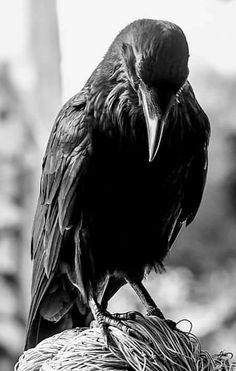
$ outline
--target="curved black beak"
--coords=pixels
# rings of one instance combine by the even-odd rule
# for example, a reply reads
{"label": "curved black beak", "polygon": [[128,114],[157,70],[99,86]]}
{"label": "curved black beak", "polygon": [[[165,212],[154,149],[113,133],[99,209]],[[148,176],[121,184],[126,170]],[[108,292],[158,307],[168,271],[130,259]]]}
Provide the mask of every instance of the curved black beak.
{"label": "curved black beak", "polygon": [[152,90],[147,88],[144,84],[140,84],[139,89],[140,93],[140,97],[143,109],[146,122],[147,130],[148,141],[149,153],[149,162],[153,161],[157,153],[160,146],[161,141],[166,119],[171,105],[172,99],[170,101],[167,108],[163,114],[158,106],[157,102],[155,102],[153,97]]}

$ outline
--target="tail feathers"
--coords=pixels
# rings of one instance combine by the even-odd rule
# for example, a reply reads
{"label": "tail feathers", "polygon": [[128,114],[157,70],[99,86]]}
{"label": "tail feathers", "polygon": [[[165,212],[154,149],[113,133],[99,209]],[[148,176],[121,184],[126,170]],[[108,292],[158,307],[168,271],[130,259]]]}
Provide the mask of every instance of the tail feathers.
{"label": "tail feathers", "polygon": [[45,320],[40,314],[37,314],[31,326],[28,331],[26,340],[25,349],[26,350],[34,347],[41,341],[62,331],[66,329],[69,329],[73,327],[72,321],[69,315],[70,314],[67,314],[63,317],[62,317],[60,321],[56,322],[53,322]]}
{"label": "tail feathers", "polygon": [[26,339],[25,350],[36,346],[40,341],[63,331],[69,329],[76,327],[87,327],[92,318],[91,312],[89,308],[82,313],[78,310],[78,307],[75,301],[70,307],[70,308],[64,315],[59,318],[58,313],[50,313],[53,315],[49,316],[49,311],[44,318],[41,311],[38,312],[32,322],[28,329]]}
{"label": "tail feathers", "polygon": [[59,281],[58,279],[52,280],[44,294],[33,297],[32,299],[28,323],[25,349],[34,347],[42,340],[66,329],[69,329],[76,326],[86,326],[86,320],[87,316],[90,311],[88,307],[83,301],[79,292],[69,281],[64,279],[65,278],[62,274]]}
{"label": "tail feathers", "polygon": [[70,296],[66,291],[62,291],[58,294],[56,290],[55,292],[51,293],[44,298],[42,303],[40,307],[40,314],[45,320],[58,323],[72,307],[74,303],[75,299],[73,301]]}

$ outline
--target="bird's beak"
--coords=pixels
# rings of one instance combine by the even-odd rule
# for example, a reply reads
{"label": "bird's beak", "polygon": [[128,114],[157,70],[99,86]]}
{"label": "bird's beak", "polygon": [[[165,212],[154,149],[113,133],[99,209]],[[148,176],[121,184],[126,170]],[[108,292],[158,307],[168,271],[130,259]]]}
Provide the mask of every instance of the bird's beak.
{"label": "bird's beak", "polygon": [[154,103],[151,95],[151,91],[145,87],[140,86],[139,88],[140,92],[140,96],[141,102],[143,109],[146,122],[148,139],[149,155],[149,162],[153,161],[158,151],[161,141],[166,118],[166,114],[163,116],[158,109],[158,106]]}

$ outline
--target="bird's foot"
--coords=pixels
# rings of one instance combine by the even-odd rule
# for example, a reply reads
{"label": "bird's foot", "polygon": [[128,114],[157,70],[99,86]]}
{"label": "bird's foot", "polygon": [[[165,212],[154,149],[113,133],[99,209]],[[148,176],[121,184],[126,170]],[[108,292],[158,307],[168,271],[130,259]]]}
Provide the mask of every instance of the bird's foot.
{"label": "bird's foot", "polygon": [[109,326],[113,326],[130,335],[133,333],[133,330],[122,322],[122,321],[130,319],[134,319],[134,312],[122,313],[112,314],[105,310],[97,303],[93,300],[90,301],[91,305],[91,309],[95,319],[98,325],[101,330],[102,334],[106,346],[107,348],[110,342],[111,344],[111,337],[109,331]]}

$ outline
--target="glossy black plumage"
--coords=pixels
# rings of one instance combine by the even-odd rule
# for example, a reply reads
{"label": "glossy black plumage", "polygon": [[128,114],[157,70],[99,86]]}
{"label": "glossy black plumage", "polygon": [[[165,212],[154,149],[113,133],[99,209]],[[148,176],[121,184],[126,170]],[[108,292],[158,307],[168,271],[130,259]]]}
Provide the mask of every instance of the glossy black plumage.
{"label": "glossy black plumage", "polygon": [[[197,102],[187,76],[188,47],[182,31],[173,23],[151,20],[139,20],[128,26],[118,35],[105,56],[82,90],[64,105],[55,122],[44,157],[39,200],[34,223],[32,241],[32,257],[34,261],[32,284],[32,299],[28,323],[26,348],[36,345],[39,340],[63,329],[77,325],[84,326],[91,319],[88,298],[93,297],[105,307],[109,299],[126,281],[137,282],[141,281],[146,270],[163,266],[163,260],[177,235],[183,223],[189,224],[194,218],[199,206],[204,188],[207,168],[207,148],[210,128],[207,117]],[[160,135],[160,141],[153,146],[157,149],[150,154],[151,143],[148,139],[142,92],[147,98],[148,114],[153,117],[152,107],[156,108],[156,116],[164,122],[163,131]]]}

